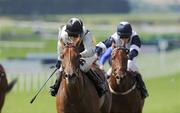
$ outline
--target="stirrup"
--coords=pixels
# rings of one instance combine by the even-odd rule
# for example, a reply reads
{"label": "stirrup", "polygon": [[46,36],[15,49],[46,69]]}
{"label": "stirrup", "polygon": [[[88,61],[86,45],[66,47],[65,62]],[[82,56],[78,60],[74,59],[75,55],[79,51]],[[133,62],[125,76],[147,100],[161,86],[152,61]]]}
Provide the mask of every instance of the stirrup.
{"label": "stirrup", "polygon": [[50,86],[50,90],[51,96],[56,96],[57,93],[60,86],[60,82],[62,82],[60,80],[56,80],[54,85]]}
{"label": "stirrup", "polygon": [[50,86],[50,92],[51,96],[56,96],[56,95],[58,91],[58,89],[56,89],[54,85],[52,86]]}

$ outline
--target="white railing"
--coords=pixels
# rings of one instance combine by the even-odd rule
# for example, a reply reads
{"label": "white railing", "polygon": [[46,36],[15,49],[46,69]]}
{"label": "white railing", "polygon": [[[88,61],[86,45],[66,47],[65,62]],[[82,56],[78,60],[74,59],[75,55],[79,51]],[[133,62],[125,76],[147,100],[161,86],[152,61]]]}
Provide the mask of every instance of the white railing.
{"label": "white railing", "polygon": [[[48,74],[40,75],[25,75],[21,74],[23,75],[18,75],[8,76],[7,79],[8,77],[8,82],[10,82],[14,79],[17,78],[18,80],[14,87],[13,86],[13,90],[11,91],[16,92],[26,92],[37,91],[45,82],[48,78],[49,76]],[[48,90],[51,85],[55,82],[56,76],[55,74],[48,82],[44,88],[44,89]]]}

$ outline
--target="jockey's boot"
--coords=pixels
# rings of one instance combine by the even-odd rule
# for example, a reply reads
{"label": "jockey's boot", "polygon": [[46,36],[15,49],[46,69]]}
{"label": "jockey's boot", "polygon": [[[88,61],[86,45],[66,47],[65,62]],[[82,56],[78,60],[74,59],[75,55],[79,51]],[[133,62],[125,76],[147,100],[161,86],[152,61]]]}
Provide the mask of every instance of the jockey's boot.
{"label": "jockey's boot", "polygon": [[57,77],[54,85],[50,86],[50,92],[51,96],[56,96],[57,93],[60,86],[60,83],[62,79],[61,75],[62,76],[61,72],[59,72],[59,75]]}
{"label": "jockey's boot", "polygon": [[95,85],[99,98],[100,97],[107,91],[108,91],[106,87],[106,85],[105,81],[102,80],[97,73],[90,69],[87,73],[89,79],[92,80],[92,81]]}
{"label": "jockey's boot", "polygon": [[143,80],[142,79],[142,78],[140,74],[136,74],[136,77],[135,75],[137,82],[139,90],[140,89],[143,100],[144,99],[149,96],[147,89]]}

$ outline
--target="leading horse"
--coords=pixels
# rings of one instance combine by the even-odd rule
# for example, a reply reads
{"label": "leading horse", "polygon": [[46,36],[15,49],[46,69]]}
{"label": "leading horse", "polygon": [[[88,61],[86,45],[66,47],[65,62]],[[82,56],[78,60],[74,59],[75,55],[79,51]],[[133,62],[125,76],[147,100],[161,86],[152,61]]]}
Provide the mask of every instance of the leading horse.
{"label": "leading horse", "polygon": [[2,65],[0,63],[0,113],[1,113],[2,108],[4,103],[6,94],[12,89],[17,80],[16,79],[12,81],[8,84],[8,81],[7,80],[5,71]]}
{"label": "leading horse", "polygon": [[[88,75],[84,72],[80,70],[80,66],[81,62],[80,58],[80,54],[77,48],[77,46],[72,45],[74,44],[70,44],[64,46],[62,55],[61,55],[63,71],[63,76],[58,92],[56,96],[56,104],[57,112],[60,113],[108,113],[110,112],[111,102],[111,94],[108,87],[107,83],[108,92],[107,92],[100,98],[92,81],[87,77]],[[101,78],[105,79],[102,72],[99,68],[95,65],[91,68],[101,75]]]}
{"label": "leading horse", "polygon": [[141,94],[138,88],[137,87],[137,82],[134,75],[139,73],[127,71],[127,59],[128,61],[127,55],[129,51],[129,50],[122,46],[123,47],[113,47],[112,56],[112,73],[108,80],[110,91],[111,89],[112,95],[112,102],[111,113],[142,113],[143,106],[144,104],[144,100],[141,96]]}

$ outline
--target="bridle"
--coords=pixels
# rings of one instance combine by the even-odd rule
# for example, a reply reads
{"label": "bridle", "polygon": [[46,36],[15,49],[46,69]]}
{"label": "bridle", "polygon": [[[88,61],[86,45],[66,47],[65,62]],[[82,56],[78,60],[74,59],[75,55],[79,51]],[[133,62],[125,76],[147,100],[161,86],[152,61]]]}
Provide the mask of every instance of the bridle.
{"label": "bridle", "polygon": [[[129,89],[123,92],[118,92],[113,90],[109,84],[110,91],[114,94],[119,95],[126,95],[133,91],[136,87],[136,83],[137,85],[136,81],[133,86]],[[112,52],[116,51],[117,50],[122,50],[128,53],[130,51],[128,49],[122,46],[114,48]],[[115,76],[115,79],[120,79],[120,80],[124,78],[127,74],[127,71],[124,71],[126,72],[122,75],[124,76],[117,76],[121,78],[116,78]],[[119,73],[112,72],[112,76],[114,76]]]}
{"label": "bridle", "polygon": [[[80,72],[81,74],[80,65],[77,65],[75,68],[74,72],[72,73],[75,74],[75,77],[79,77],[81,75]],[[80,95],[78,96],[81,98],[78,99],[78,103],[71,103],[70,106],[72,106],[72,107],[76,105],[82,101],[85,94],[84,92]],[[75,48],[77,51],[77,46],[73,45],[73,43],[68,44],[64,45],[65,48]],[[69,51],[69,58],[68,59],[70,63],[71,61],[71,52],[69,49],[68,53]],[[68,78],[68,76],[63,70],[64,75],[63,73],[64,77],[64,78]],[[83,76],[83,81],[85,81],[84,78]],[[83,87],[84,85],[86,83],[83,83]],[[63,109],[60,111],[65,111]],[[64,68],[63,64],[62,65]]]}
{"label": "bridle", "polygon": [[[113,48],[112,53],[115,51],[122,50],[126,52],[127,53],[129,53],[129,49],[125,48],[127,47],[121,46],[119,47]],[[111,73],[114,75],[116,75],[119,74],[115,72],[116,70],[121,70],[119,68],[117,69],[116,68],[114,72]],[[125,69],[125,73],[121,76],[119,77],[122,78],[125,76],[126,76],[127,72]]]}
{"label": "bridle", "polygon": [[[72,73],[75,74],[77,76],[79,76],[80,67],[79,69],[80,65],[78,65],[75,67],[75,71]],[[77,49],[78,48],[74,45],[72,44],[74,43],[70,43],[63,46],[66,48],[73,48]],[[65,76],[66,79],[68,76],[64,71],[63,72]],[[69,61],[71,61],[71,56],[70,58],[71,55],[69,57]],[[69,49],[69,54],[71,54],[71,52]],[[62,66],[64,69],[63,63]]]}

